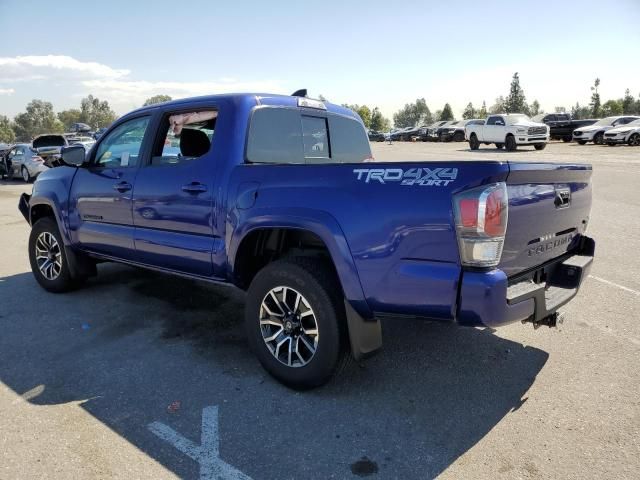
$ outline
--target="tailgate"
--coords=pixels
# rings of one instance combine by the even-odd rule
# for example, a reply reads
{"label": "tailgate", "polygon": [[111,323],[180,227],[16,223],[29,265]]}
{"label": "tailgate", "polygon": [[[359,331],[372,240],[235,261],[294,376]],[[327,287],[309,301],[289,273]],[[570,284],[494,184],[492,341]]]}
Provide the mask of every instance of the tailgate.
{"label": "tailgate", "polygon": [[510,172],[507,179],[509,205],[507,229],[502,257],[499,266],[507,275],[511,276],[542,264],[575,248],[588,223],[591,205],[591,166],[579,164],[524,163],[509,162]]}

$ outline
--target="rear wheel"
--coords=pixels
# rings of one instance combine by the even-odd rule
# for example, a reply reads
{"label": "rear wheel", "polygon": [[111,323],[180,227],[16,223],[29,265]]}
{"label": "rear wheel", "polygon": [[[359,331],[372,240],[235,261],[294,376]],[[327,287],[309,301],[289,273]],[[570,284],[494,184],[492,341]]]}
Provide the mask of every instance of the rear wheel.
{"label": "rear wheel", "polygon": [[563,137],[562,136],[562,141],[566,143],[570,143],[572,140],[572,136],[568,135]]}
{"label": "rear wheel", "polygon": [[31,181],[31,177],[29,172],[28,169],[24,166],[22,166],[21,171],[22,179],[27,183],[29,183]]}
{"label": "rear wheel", "polygon": [[480,145],[480,143],[475,133],[473,133],[470,138],[469,141],[470,149],[473,150],[478,150]]}
{"label": "rear wheel", "polygon": [[500,143],[496,143],[495,145],[497,149],[502,149],[504,146],[504,144]]}
{"label": "rear wheel", "polygon": [[517,145],[515,139],[516,138],[511,135],[510,135],[506,137],[505,142],[505,147],[507,151],[511,152],[516,151],[517,147]]}
{"label": "rear wheel", "polygon": [[599,132],[594,136],[593,140],[594,144],[598,145],[602,145],[604,142],[604,136],[603,132]]}
{"label": "rear wheel", "polygon": [[640,146],[640,133],[633,133],[635,134],[631,135],[628,141],[628,145],[633,146]]}
{"label": "rear wheel", "polygon": [[248,289],[245,313],[245,321],[249,342],[263,367],[275,378],[286,385],[299,390],[320,386],[329,380],[348,357],[346,325],[344,307],[341,295],[336,287],[338,281],[330,266],[322,261],[305,257],[297,257],[279,260],[269,264],[258,273]]}
{"label": "rear wheel", "polygon": [[534,146],[535,150],[544,150],[546,148],[546,144],[535,144]]}

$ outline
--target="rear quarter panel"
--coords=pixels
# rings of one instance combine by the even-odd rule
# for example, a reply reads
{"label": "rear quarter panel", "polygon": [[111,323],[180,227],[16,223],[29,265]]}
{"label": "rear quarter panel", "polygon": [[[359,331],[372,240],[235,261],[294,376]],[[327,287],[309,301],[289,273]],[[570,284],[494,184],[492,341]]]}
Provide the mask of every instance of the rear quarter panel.
{"label": "rear quarter panel", "polygon": [[[378,313],[403,314],[453,320],[460,271],[459,258],[454,226],[451,197],[453,193],[482,184],[506,180],[508,165],[502,162],[374,163],[335,165],[239,165],[232,173],[229,186],[229,207],[227,231],[231,236],[229,240],[230,264],[233,265],[233,254],[248,225],[263,223],[296,225],[313,224],[304,218],[316,218],[318,223],[335,221],[336,226],[316,233],[327,243],[327,236],[344,237],[328,239],[332,243],[344,242],[345,249],[337,249],[334,253],[349,257],[337,259],[354,270],[355,278],[341,278],[348,300],[360,290],[370,309]],[[401,181],[367,179],[367,174],[358,171],[373,169],[391,172],[389,178],[397,176],[397,172],[419,169],[422,177],[438,169],[456,169],[456,179],[444,185],[403,185]],[[248,209],[237,209],[235,199],[240,185],[247,182],[258,184],[258,190],[255,205]]]}

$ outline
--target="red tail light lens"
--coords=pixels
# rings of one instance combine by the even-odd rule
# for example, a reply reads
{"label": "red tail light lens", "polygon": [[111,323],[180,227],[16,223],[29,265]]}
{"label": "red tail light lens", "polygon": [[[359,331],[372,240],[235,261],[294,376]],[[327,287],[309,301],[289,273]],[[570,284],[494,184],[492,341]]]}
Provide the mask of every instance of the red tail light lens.
{"label": "red tail light lens", "polygon": [[508,201],[506,184],[502,182],[458,193],[453,199],[455,220],[461,261],[463,265],[479,267],[492,267],[498,265],[501,257],[508,220]]}

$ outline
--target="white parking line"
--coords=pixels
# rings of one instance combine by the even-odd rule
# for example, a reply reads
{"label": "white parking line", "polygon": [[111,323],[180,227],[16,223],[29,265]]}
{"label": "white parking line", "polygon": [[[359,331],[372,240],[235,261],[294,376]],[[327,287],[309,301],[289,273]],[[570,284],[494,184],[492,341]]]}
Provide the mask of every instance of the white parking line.
{"label": "white parking line", "polygon": [[200,480],[253,480],[248,476],[219,458],[218,406],[210,406],[203,409],[202,418],[201,445],[197,445],[168,426],[159,422],[153,422],[147,426],[151,432],[172,445],[177,449],[200,464]]}
{"label": "white parking line", "polygon": [[625,291],[633,294],[637,296],[640,296],[640,291],[635,290],[616,283],[599,277],[593,275],[589,275],[589,277],[594,279],[600,282],[616,287]]}

